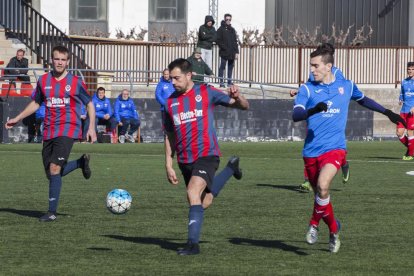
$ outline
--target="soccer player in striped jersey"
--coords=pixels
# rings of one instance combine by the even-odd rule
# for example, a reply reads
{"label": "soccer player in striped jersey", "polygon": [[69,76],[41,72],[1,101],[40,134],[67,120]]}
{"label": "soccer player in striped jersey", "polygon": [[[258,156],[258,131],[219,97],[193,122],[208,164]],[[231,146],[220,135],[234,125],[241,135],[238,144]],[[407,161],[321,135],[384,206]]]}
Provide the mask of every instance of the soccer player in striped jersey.
{"label": "soccer player in striped jersey", "polygon": [[170,76],[175,90],[167,100],[165,107],[166,115],[164,119],[164,127],[167,137],[165,141],[165,164],[168,181],[173,185],[177,185],[179,181],[173,166],[173,156],[177,153],[177,160],[187,188],[187,198],[190,206],[188,221],[188,240],[186,246],[178,251],[178,255],[190,255],[199,254],[199,243],[200,233],[203,221],[204,211],[209,206],[231,176],[240,179],[242,175],[239,165],[239,157],[231,157],[226,167],[215,177],[215,173],[219,165],[219,156],[221,155],[215,130],[213,108],[218,105],[247,110],[250,104],[240,93],[238,87],[232,85],[227,93],[203,84],[195,85],[192,80],[192,68],[191,63],[184,59],[177,59],[169,64]]}
{"label": "soccer player in striped jersey", "polygon": [[6,128],[12,128],[16,123],[35,112],[43,102],[46,105],[44,123],[42,157],[46,175],[49,180],[49,208],[47,213],[39,219],[42,222],[48,222],[56,220],[56,215],[62,183],[62,177],[76,169],[81,168],[83,175],[86,179],[90,178],[91,172],[89,165],[90,156],[86,154],[82,155],[79,159],[67,162],[75,139],[82,139],[81,120],[81,109],[82,105],[86,105],[90,120],[90,124],[86,136],[89,141],[96,142],[95,121],[95,110],[85,84],[80,78],[69,73],[66,68],[69,63],[69,50],[63,46],[55,46],[52,51],[52,56],[53,70],[49,73],[45,74],[38,79],[36,90],[34,98],[19,115],[7,121]]}
{"label": "soccer player in striped jersey", "polygon": [[414,160],[414,62],[407,62],[407,73],[408,77],[402,81],[401,86],[401,90],[399,98],[399,104],[401,105],[400,116],[405,119],[407,125],[406,129],[402,124],[398,124],[397,127],[396,133],[401,143],[405,146],[407,150],[405,154],[402,159],[407,161]]}
{"label": "soccer player in striped jersey", "polygon": [[330,234],[329,247],[330,252],[337,253],[340,247],[339,233],[340,227],[339,221],[335,217],[329,191],[331,183],[339,168],[344,164],[346,156],[346,148],[345,131],[350,100],[354,100],[364,107],[384,114],[395,124],[399,123],[406,124],[400,116],[385,108],[363,94],[351,80],[336,80],[331,70],[334,63],[333,55],[322,46],[310,54],[311,71],[315,79],[315,82],[308,82],[300,87],[299,92],[295,100],[292,117],[294,121],[307,120],[307,135],[302,153],[309,179],[315,193],[315,198],[313,210],[305,240],[310,244],[317,243],[318,237],[319,223],[321,219],[328,225]]}

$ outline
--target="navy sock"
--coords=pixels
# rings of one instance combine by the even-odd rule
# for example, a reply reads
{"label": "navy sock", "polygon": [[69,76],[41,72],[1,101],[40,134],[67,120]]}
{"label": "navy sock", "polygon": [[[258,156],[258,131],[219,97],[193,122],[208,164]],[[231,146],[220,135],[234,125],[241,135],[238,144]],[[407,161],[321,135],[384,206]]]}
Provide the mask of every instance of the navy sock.
{"label": "navy sock", "polygon": [[192,242],[193,243],[199,243],[200,234],[203,221],[204,210],[202,206],[203,205],[194,205],[189,207],[189,213],[188,234],[188,240]]}
{"label": "navy sock", "polygon": [[60,174],[56,175],[52,175],[50,176],[49,189],[49,212],[53,212],[56,213],[58,205],[59,199],[62,183],[62,178]]}
{"label": "navy sock", "polygon": [[229,179],[233,176],[234,172],[230,167],[226,166],[219,174],[214,177],[213,183],[211,188],[211,192],[215,198],[216,197],[217,197],[219,193]]}
{"label": "navy sock", "polygon": [[74,170],[81,167],[81,159],[76,159],[78,160],[73,160],[69,162],[63,167],[61,175],[64,176],[68,174]]}

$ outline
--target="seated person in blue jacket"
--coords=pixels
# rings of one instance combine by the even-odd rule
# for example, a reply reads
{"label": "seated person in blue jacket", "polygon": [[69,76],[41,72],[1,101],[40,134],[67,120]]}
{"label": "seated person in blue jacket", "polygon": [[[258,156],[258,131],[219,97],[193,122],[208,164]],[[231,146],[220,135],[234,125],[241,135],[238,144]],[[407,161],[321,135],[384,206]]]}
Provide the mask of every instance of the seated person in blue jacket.
{"label": "seated person in blue jacket", "polygon": [[[109,99],[105,97],[105,88],[101,87],[99,87],[96,92],[92,99],[92,101],[95,107],[96,115],[96,125],[105,125],[107,130],[108,128],[111,132],[116,129],[117,123],[115,119],[114,117],[113,119],[113,112],[110,101]],[[96,128],[96,132],[98,132],[97,130]]]}
{"label": "seated person in blue jacket", "polygon": [[133,101],[129,96],[130,94],[129,90],[125,89],[121,93],[116,100],[114,107],[114,115],[119,127],[119,142],[124,144],[126,140],[134,144],[135,140],[133,136],[133,133],[137,131],[140,125],[139,117],[135,105]]}

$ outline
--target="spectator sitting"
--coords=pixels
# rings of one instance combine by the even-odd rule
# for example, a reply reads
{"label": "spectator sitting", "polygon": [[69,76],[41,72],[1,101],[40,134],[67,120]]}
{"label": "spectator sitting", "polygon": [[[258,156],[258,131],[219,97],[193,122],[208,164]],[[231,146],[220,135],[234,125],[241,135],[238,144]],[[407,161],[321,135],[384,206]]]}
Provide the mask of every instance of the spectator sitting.
{"label": "spectator sitting", "polygon": [[192,67],[192,79],[195,84],[199,84],[204,83],[204,76],[202,75],[213,75],[213,71],[210,68],[204,61],[201,57],[201,48],[197,47],[194,51],[193,55],[186,59],[191,63]]}
{"label": "spectator sitting", "polygon": [[[92,99],[92,101],[95,107],[96,115],[96,126],[99,125],[105,125],[107,130],[108,128],[112,133],[116,128],[117,123],[115,119],[115,118],[112,117],[113,113],[110,101],[109,99],[105,97],[105,88],[101,87],[99,87],[96,92]],[[97,133],[97,129],[96,127],[96,131]]]}
{"label": "spectator sitting", "polygon": [[9,62],[6,67],[7,68],[14,68],[12,69],[5,69],[4,75],[5,75],[7,79],[12,79],[16,78],[21,81],[26,83],[30,83],[30,78],[27,74],[28,70],[24,68],[28,68],[28,59],[24,57],[25,52],[23,49],[19,49],[16,53],[16,57],[11,58]]}
{"label": "spectator sitting", "polygon": [[[130,92],[126,89],[124,89],[115,102],[114,111],[115,118],[120,128],[119,133],[119,143],[125,143],[125,139],[132,143],[136,142],[132,134],[137,131],[140,125],[140,121],[135,105],[133,101],[129,96]],[[127,130],[130,126],[129,131]]]}
{"label": "spectator sitting", "polygon": [[175,89],[170,78],[169,72],[168,68],[163,70],[163,74],[160,78],[160,80],[156,87],[155,96],[158,103],[160,104],[162,113],[165,109],[164,105],[165,107],[166,100],[175,90]]}

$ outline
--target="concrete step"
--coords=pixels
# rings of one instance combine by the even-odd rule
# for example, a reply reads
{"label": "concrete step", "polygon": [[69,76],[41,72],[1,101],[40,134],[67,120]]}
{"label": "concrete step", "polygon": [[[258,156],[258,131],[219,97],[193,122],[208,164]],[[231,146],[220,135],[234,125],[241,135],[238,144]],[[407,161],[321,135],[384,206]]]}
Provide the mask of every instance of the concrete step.
{"label": "concrete step", "polygon": [[16,49],[12,48],[4,48],[0,46],[1,47],[0,50],[0,56],[9,56],[10,58],[14,56],[16,56]]}
{"label": "concrete step", "polygon": [[8,40],[0,40],[0,48],[13,48],[12,46],[12,42]]}

